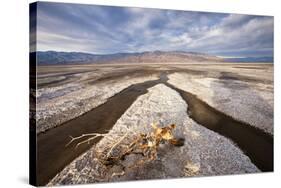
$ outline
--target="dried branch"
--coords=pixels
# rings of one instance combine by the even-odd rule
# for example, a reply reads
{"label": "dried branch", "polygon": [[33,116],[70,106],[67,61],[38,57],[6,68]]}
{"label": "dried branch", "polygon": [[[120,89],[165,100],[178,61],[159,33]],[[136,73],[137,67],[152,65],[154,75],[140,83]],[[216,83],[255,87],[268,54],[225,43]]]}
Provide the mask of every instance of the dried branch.
{"label": "dried branch", "polygon": [[128,135],[128,132],[123,136],[111,147],[106,156],[109,157],[113,149]]}
{"label": "dried branch", "polygon": [[82,138],[86,137],[91,136],[91,137],[83,141],[78,143],[76,146],[77,147],[82,144],[85,143],[89,142],[88,143],[92,140],[93,140],[98,137],[103,137],[109,133],[103,133],[105,134],[99,133],[90,133],[88,134],[82,134],[81,136],[75,137],[70,136],[71,140],[65,145],[66,147],[72,143],[73,142]]}
{"label": "dried branch", "polygon": [[[98,137],[102,137],[107,136],[108,140],[107,141],[106,147],[103,147],[103,151],[101,153],[97,158],[100,163],[106,166],[111,165],[120,165],[124,168],[131,169],[142,165],[145,163],[155,160],[157,156],[159,145],[162,143],[167,143],[178,147],[184,145],[184,138],[175,138],[173,132],[177,125],[172,124],[168,126],[164,127],[160,127],[155,123],[151,124],[153,131],[149,133],[144,134],[144,133],[139,134],[127,128],[124,132],[114,133],[111,135],[108,133],[100,134],[102,133],[96,133],[84,134],[80,136],[76,137],[70,136],[71,140],[66,146],[70,144],[75,141],[85,137],[90,137],[85,140],[78,143],[76,147],[80,145],[91,141]],[[124,160],[127,155],[134,154],[141,154],[143,158],[135,162],[133,165],[125,167],[121,161]],[[122,142],[127,136],[129,133],[133,133],[130,137],[132,142],[130,143],[127,142],[123,143]],[[124,170],[120,172],[114,172],[111,177],[124,175],[125,171]],[[118,145],[120,148],[118,146],[118,154],[115,156],[111,156],[114,150]],[[115,143],[116,137],[117,134],[119,138]],[[134,134],[136,137],[132,137]]]}

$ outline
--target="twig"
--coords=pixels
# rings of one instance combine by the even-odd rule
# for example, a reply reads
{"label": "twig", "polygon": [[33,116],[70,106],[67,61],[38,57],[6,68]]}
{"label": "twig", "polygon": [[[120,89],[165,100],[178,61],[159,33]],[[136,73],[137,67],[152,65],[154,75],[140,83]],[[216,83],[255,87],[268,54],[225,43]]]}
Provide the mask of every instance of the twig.
{"label": "twig", "polygon": [[70,136],[71,140],[65,145],[66,147],[76,140],[78,140],[84,137],[93,136],[88,139],[78,143],[76,146],[77,147],[82,144],[88,142],[88,143],[92,140],[98,137],[102,137],[106,135],[108,133],[101,134],[103,133],[92,133],[88,134],[82,134],[81,136],[75,137]]}
{"label": "twig", "polygon": [[111,147],[106,156],[109,157],[109,156],[113,149],[115,147],[128,135],[128,131],[126,134],[119,139],[119,141],[118,141]]}

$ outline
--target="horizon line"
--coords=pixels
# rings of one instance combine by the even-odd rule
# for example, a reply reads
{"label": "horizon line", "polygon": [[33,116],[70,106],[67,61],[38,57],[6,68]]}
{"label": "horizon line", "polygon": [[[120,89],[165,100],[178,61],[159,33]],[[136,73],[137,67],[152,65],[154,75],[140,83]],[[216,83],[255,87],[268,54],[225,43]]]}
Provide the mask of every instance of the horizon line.
{"label": "horizon line", "polygon": [[239,58],[263,58],[265,57],[270,58],[274,58],[274,56],[227,56],[217,55],[201,52],[193,51],[175,50],[156,50],[146,51],[124,52],[106,53],[96,53],[84,51],[65,51],[47,50],[35,50],[37,51],[32,51],[29,53],[40,52],[49,52],[66,53],[81,53],[95,55],[107,55],[124,54],[139,54],[149,52],[175,52],[190,53],[194,53],[213,56],[220,58],[226,59]]}

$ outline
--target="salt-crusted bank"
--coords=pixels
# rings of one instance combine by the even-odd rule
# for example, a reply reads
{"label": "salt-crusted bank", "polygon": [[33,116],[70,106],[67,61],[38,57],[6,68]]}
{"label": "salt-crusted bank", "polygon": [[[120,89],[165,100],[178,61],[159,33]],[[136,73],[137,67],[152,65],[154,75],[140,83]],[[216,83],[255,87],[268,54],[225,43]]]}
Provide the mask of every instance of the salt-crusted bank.
{"label": "salt-crusted bank", "polygon": [[141,83],[150,80],[155,80],[158,78],[157,75],[145,75],[147,76],[131,78],[129,79],[125,77],[116,81],[112,80],[102,82],[95,84],[90,84],[86,82],[77,82],[59,85],[54,87],[50,87],[42,88],[38,89],[36,94],[37,100],[36,110],[37,133],[39,133],[54,127],[74,118],[79,116],[104,103],[112,96],[133,84]]}
{"label": "salt-crusted bank", "polygon": [[273,84],[264,83],[260,81],[256,83],[255,79],[247,81],[239,80],[239,75],[236,77],[228,77],[218,72],[216,76],[211,77],[204,75],[192,75],[185,73],[175,73],[168,76],[169,80],[168,82],[176,87],[188,92],[195,94],[200,99],[216,109],[236,119],[247,123],[273,135],[273,109],[274,101]]}

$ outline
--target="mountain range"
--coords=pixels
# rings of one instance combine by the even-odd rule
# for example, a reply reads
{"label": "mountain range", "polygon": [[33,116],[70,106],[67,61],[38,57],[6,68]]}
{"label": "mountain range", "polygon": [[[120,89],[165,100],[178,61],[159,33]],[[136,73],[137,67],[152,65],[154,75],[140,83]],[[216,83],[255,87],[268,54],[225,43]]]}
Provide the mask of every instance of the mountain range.
{"label": "mountain range", "polygon": [[95,54],[79,52],[68,52],[46,51],[39,51],[35,52],[32,52],[31,55],[36,55],[37,63],[39,65],[46,65],[69,64],[79,64],[102,63],[173,63],[182,62],[186,63],[197,62],[255,62],[272,62],[273,58],[272,57],[252,58],[251,57],[245,58],[223,58],[212,55],[201,53],[194,52],[176,51],[152,51],[133,53],[126,53],[104,54]]}
{"label": "mountain range", "polygon": [[245,62],[267,62],[272,63],[273,61],[273,57],[266,56],[264,57],[245,57],[229,58],[225,58],[225,61],[228,62],[242,62],[240,63]]}

